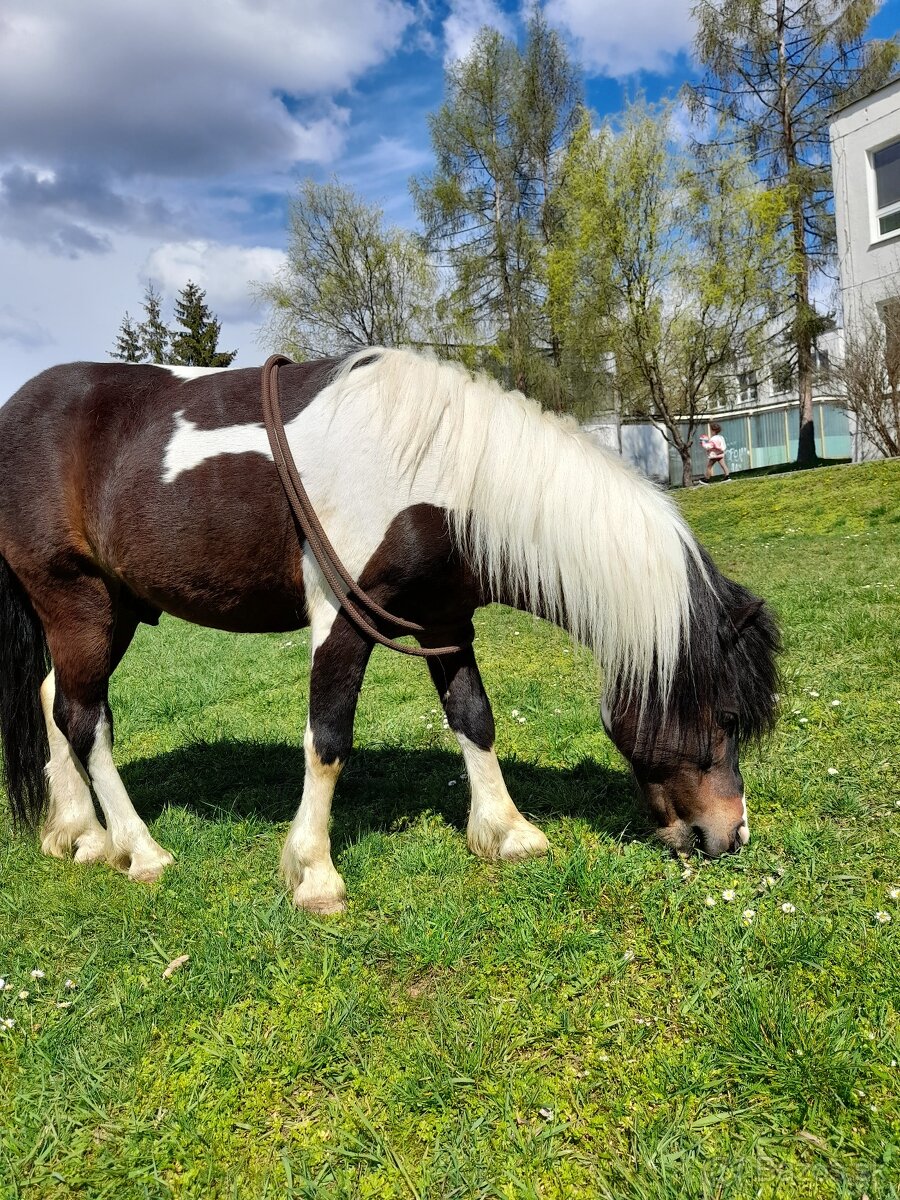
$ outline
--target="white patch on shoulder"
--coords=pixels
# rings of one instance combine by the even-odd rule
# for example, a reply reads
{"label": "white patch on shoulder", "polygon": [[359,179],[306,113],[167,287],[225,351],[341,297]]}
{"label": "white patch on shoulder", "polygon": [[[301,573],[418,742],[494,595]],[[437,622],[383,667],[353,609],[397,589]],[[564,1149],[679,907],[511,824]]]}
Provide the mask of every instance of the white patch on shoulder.
{"label": "white patch on shoulder", "polygon": [[224,368],[170,365],[161,365],[162,369],[166,370],[171,374],[183,380],[188,381],[209,375],[221,373],[229,368]]}
{"label": "white patch on shoulder", "polygon": [[194,469],[207,459],[223,454],[258,453],[271,460],[271,453],[266,432],[262,425],[234,425],[211,430],[200,430],[194,422],[185,418],[183,411],[175,413],[175,429],[166,446],[163,462],[162,479],[165,484],[173,483],[181,473]]}

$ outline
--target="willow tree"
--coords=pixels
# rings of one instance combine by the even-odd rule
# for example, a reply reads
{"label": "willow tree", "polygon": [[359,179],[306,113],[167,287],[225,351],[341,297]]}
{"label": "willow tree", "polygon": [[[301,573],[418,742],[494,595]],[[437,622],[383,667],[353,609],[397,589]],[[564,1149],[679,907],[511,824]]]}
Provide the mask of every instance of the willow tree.
{"label": "willow tree", "polygon": [[684,486],[692,483],[691,452],[698,416],[736,363],[752,358],[770,297],[771,257],[776,250],[781,198],[760,188],[738,156],[724,154],[699,164],[678,151],[671,138],[671,114],[635,106],[627,109],[619,129],[606,125],[595,133],[585,119],[572,144],[559,197],[563,224],[550,263],[551,304],[569,346],[587,366],[606,360],[612,364],[611,377],[623,413],[654,422],[680,457]]}
{"label": "willow tree", "polygon": [[254,286],[256,297],[271,307],[258,338],[265,347],[302,359],[369,345],[405,345],[427,340],[436,302],[436,277],[418,240],[405,230],[385,227],[382,210],[368,204],[337,182],[321,184],[306,180],[290,203],[287,260],[274,279]]}
{"label": "willow tree", "polygon": [[492,28],[483,28],[467,56],[450,64],[446,72],[446,101],[428,120],[436,164],[430,176],[412,180],[412,190],[429,245],[442,256],[453,274],[455,304],[477,335],[493,343],[512,384],[555,402],[553,372],[561,360],[561,345],[546,305],[546,255],[558,225],[554,199],[564,152],[582,111],[579,79],[559,36],[549,28],[537,6],[530,17],[524,50]]}
{"label": "willow tree", "polygon": [[692,11],[698,26],[694,52],[705,70],[701,83],[687,88],[688,105],[699,120],[714,119],[716,146],[738,147],[765,183],[780,188],[788,199],[782,227],[788,251],[784,258],[786,306],[779,313],[787,329],[798,384],[800,404],[797,461],[806,467],[816,463],[812,400],[815,338],[825,327],[812,302],[817,277],[834,256],[835,239],[827,128],[835,110],[871,92],[891,78],[897,61],[897,41],[866,41],[866,31],[882,0],[699,0]]}

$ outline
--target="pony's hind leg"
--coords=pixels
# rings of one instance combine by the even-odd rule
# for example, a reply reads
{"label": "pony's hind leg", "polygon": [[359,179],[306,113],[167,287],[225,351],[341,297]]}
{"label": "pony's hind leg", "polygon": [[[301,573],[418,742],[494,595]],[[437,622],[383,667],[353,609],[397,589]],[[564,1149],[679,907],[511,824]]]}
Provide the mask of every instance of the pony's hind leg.
{"label": "pony's hind leg", "polygon": [[353,726],[357,700],[372,647],[340,613],[335,616],[332,608],[324,602],[312,612],[312,634],[313,654],[310,683],[309,715],[304,739],[305,775],[302,801],[289,830],[281,857],[281,870],[296,907],[318,914],[340,913],[346,908],[346,888],[332,861],[329,832],[330,805],[338,778],[352,748]]}
{"label": "pony's hind leg", "polygon": [[[57,857],[65,857],[74,851],[74,860],[79,863],[90,863],[106,858],[106,831],[96,817],[88,776],[53,717],[56,688],[55,671],[51,670],[39,690],[47,730],[50,756],[46,769],[49,797],[47,816],[42,830],[41,845],[43,853]],[[114,670],[130,644],[138,623],[137,616],[120,608],[116,618],[109,670]]]}
{"label": "pony's hind leg", "polygon": [[156,843],[134,809],[112,758],[112,716],[107,699],[109,676],[117,661],[117,633],[112,601],[104,582],[96,578],[82,575],[46,598],[44,620],[55,676],[55,695],[52,712],[54,723],[71,748],[73,756],[92,785],[105,820],[104,857],[109,864],[128,873],[130,878],[146,882],[157,878],[174,858]]}
{"label": "pony's hind leg", "polygon": [[495,728],[490,703],[484,689],[472,649],[468,648],[457,654],[428,660],[430,674],[441,699],[449,724],[461,747],[471,788],[471,802],[467,830],[467,843],[473,852],[484,859],[513,861],[547,853],[549,846],[545,835],[519,812],[508,793],[494,748]]}
{"label": "pony's hind leg", "polygon": [[57,725],[53,716],[55,693],[55,673],[51,670],[40,688],[41,703],[47,728],[50,756],[46,769],[49,794],[48,811],[41,835],[41,848],[43,853],[57,857],[67,857],[73,850],[75,862],[88,863],[103,859],[106,853],[106,832],[96,817],[87,774],[75,755],[69,742]]}

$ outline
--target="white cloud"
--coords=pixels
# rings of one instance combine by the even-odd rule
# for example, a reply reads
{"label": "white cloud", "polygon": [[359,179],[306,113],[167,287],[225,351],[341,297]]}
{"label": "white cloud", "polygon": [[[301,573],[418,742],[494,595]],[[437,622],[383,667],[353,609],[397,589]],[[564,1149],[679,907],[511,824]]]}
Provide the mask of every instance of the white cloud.
{"label": "white cloud", "polygon": [[548,21],[568,34],[576,44],[578,55],[589,72],[621,79],[641,70],[660,72],[668,72],[676,55],[689,49],[694,30],[691,14],[692,0],[581,0],[546,0],[544,8]]}
{"label": "white cloud", "polygon": [[445,42],[445,63],[464,57],[468,54],[478,33],[483,26],[489,26],[508,36],[512,36],[514,29],[510,16],[503,12],[496,0],[450,0],[449,6],[450,12],[443,24],[443,30]]}
{"label": "white cloud", "polygon": [[205,290],[207,303],[214,313],[224,321],[249,322],[259,319],[251,291],[251,283],[269,282],[286,261],[283,251],[264,246],[246,247],[194,240],[180,243],[167,243],[155,248],[148,257],[142,270],[143,275],[154,282],[166,297],[173,298],[190,279]]}
{"label": "white cloud", "polygon": [[296,161],[330,162],[342,148],[346,115],[328,99],[394,52],[416,13],[400,0],[220,0],[212,7],[204,0],[154,0],[154,4],[122,4],[120,0],[41,0],[4,0],[3,34],[0,41],[0,158],[54,165],[63,162],[99,166],[123,175],[196,177]]}
{"label": "white cloud", "polygon": [[27,350],[42,348],[51,345],[54,340],[50,332],[37,321],[22,313],[17,312],[7,305],[2,305],[0,309],[0,341],[7,341]]}

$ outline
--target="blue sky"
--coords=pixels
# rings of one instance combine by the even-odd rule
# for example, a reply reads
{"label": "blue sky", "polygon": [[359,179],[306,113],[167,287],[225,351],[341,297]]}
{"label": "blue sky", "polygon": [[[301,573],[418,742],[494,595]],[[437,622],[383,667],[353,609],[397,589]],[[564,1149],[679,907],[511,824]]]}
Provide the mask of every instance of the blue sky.
{"label": "blue sky", "polygon": [[[445,61],[464,52],[483,23],[519,37],[524,4],[507,0],[222,0],[165,0],[127,5],[118,0],[5,0],[0,15],[0,401],[34,373],[58,361],[106,358],[126,308],[138,316],[144,284],[152,278],[168,302],[189,277],[206,288],[210,304],[223,320],[222,348],[239,348],[238,364],[257,363],[264,356],[254,337],[262,316],[252,304],[249,282],[270,277],[282,261],[287,200],[301,178],[340,178],[403,225],[414,221],[406,183],[430,165],[426,115],[441,102]],[[653,99],[675,93],[692,70],[690,0],[544,0],[543,9],[584,70],[587,101],[598,114],[616,113],[638,91]],[[879,37],[900,27],[900,0],[887,0],[872,29]]]}

